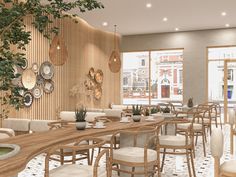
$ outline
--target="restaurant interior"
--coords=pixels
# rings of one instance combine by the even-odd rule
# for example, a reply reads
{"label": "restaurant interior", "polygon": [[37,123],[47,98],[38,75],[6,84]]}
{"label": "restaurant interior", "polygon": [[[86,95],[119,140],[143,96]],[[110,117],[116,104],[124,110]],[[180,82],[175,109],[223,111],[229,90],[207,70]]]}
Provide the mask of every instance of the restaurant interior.
{"label": "restaurant interior", "polygon": [[196,1],[182,0],[178,1],[168,0],[13,0],[0,0],[0,147],[0,177],[176,177],[236,177],[236,99],[236,0],[200,0]]}

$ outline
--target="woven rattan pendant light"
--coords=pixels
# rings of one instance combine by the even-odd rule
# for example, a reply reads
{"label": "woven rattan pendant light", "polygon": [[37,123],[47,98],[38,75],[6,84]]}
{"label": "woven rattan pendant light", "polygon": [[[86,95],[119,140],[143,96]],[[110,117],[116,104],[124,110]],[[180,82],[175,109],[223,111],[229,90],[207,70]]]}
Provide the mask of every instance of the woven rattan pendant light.
{"label": "woven rattan pendant light", "polygon": [[[49,56],[51,61],[55,66],[59,66],[63,65],[66,61],[68,57],[68,53],[63,36],[62,37],[62,32],[59,34],[54,36],[54,37],[50,46],[49,52]],[[60,30],[62,30],[62,26],[60,22]]]}
{"label": "woven rattan pendant light", "polygon": [[114,25],[114,50],[113,50],[109,59],[109,67],[111,72],[116,73],[120,71],[121,65],[120,54],[117,48],[116,31],[116,29],[117,25]]}

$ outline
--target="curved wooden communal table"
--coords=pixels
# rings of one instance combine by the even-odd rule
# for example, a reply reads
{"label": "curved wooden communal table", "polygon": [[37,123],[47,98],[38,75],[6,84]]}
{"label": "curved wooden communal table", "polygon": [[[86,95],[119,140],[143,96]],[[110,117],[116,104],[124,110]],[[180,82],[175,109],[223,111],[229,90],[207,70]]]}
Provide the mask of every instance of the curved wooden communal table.
{"label": "curved wooden communal table", "polygon": [[15,175],[21,171],[24,170],[27,164],[31,159],[40,154],[47,151],[52,146],[60,143],[65,144],[63,143],[68,143],[80,137],[89,136],[99,136],[113,133],[114,132],[120,130],[136,128],[144,126],[157,125],[163,122],[165,120],[162,118],[156,118],[155,121],[149,122],[143,118],[141,121],[136,123],[132,121],[129,123],[111,122],[113,123],[106,124],[106,128],[102,129],[96,129],[92,128],[84,130],[79,130],[81,131],[76,130],[75,125],[71,125],[65,128],[62,128],[45,132],[22,135],[10,138],[6,140],[1,140],[0,143],[9,144],[15,144],[20,145],[21,149],[19,153],[13,157],[4,160],[0,160],[0,177],[10,177]]}

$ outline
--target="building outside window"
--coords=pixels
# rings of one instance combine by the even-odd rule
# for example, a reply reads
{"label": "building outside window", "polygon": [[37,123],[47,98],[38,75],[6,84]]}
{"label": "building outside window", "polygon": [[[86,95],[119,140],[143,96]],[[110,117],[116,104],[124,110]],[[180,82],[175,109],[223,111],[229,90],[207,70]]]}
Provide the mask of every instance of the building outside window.
{"label": "building outside window", "polygon": [[[163,50],[159,51],[141,52],[131,52],[123,53],[123,104],[149,104],[149,100],[152,104],[156,104],[161,101],[182,101],[183,99],[183,49],[179,50]],[[149,62],[151,62],[151,66],[149,69]],[[151,77],[149,77],[149,72],[150,74]],[[150,91],[150,97],[149,94],[149,89]],[[150,81],[150,86],[148,85]]]}
{"label": "building outside window", "polygon": [[[208,100],[213,101],[223,101],[224,99],[224,60],[229,59],[236,59],[236,47],[218,47],[214,48],[208,48]],[[236,80],[236,62],[231,62],[233,63],[229,63],[227,72],[228,74],[227,78],[228,86],[227,93],[228,101],[231,102],[236,101],[236,84],[235,86]]]}

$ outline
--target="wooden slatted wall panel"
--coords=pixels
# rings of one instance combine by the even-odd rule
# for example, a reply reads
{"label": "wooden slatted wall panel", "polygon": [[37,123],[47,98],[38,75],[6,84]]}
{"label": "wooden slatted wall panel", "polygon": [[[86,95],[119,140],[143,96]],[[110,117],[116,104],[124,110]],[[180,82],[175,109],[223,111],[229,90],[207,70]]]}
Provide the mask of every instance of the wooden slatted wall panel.
{"label": "wooden slatted wall panel", "polygon": [[[31,107],[22,109],[19,111],[12,111],[9,117],[23,118],[45,120],[43,119],[52,120],[57,119],[56,114],[58,110],[69,110],[73,111],[77,103],[81,101],[86,107],[93,108],[107,108],[110,102],[118,104],[120,103],[120,73],[111,73],[108,66],[108,61],[113,48],[113,34],[97,30],[90,26],[83,20],[79,19],[79,23],[75,23],[70,19],[68,18],[63,20],[61,24],[60,24],[69,54],[69,58],[63,66],[55,66],[55,74],[53,78],[54,84],[54,91],[50,94],[43,93],[42,97],[39,99],[35,99]],[[75,97],[69,96],[69,90],[75,85],[85,80],[90,67],[94,67],[96,69],[100,69],[104,72],[103,91],[103,95],[101,101],[95,101],[87,96]],[[40,65],[45,61],[49,61],[49,51],[50,41],[42,36],[40,33],[31,26],[31,18],[26,18],[26,28],[32,32],[32,42],[27,46],[26,53],[28,60],[28,67],[30,68],[35,61]]]}

